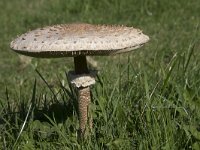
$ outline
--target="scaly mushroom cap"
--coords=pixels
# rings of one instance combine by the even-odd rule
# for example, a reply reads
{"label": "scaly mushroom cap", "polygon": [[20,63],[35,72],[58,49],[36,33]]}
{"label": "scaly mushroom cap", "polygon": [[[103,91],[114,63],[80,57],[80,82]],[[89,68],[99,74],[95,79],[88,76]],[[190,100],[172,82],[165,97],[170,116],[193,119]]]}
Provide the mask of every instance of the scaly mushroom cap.
{"label": "scaly mushroom cap", "polygon": [[15,52],[34,57],[60,57],[73,56],[71,57],[82,55],[108,55],[125,52],[138,48],[142,46],[149,40],[148,36],[143,34],[141,30],[130,27],[121,26],[105,25],[95,25],[80,23],[82,24],[66,24],[51,26],[46,27],[37,29],[23,34],[11,42],[10,46]]}

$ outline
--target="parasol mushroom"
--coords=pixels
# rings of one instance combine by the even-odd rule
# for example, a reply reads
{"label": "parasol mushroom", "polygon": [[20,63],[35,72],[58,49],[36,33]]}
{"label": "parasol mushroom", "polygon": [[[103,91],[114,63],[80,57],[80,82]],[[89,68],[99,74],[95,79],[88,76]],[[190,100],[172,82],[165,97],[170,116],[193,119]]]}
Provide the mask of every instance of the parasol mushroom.
{"label": "parasol mushroom", "polygon": [[87,123],[88,121],[91,129],[92,125],[92,118],[88,119],[88,113],[89,105],[91,100],[90,91],[90,85],[95,84],[95,73],[88,69],[87,64],[86,56],[93,55],[109,55],[126,52],[139,48],[149,41],[149,37],[143,34],[141,30],[132,27],[109,25],[96,25],[81,23],[79,24],[66,24],[50,26],[42,28],[37,29],[23,34],[11,42],[10,47],[16,52],[25,55],[33,57],[49,58],[68,57],[74,57],[74,62],[75,72],[71,71],[69,72],[68,76],[71,82],[75,87],[77,89],[78,99],[79,121],[80,135],[82,138],[84,136]]}

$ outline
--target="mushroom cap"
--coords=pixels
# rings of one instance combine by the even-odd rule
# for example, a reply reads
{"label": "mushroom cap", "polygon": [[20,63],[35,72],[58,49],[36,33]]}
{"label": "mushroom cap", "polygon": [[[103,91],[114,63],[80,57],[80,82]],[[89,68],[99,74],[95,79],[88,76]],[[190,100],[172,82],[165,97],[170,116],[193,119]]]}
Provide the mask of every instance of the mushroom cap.
{"label": "mushroom cap", "polygon": [[96,25],[81,23],[79,24],[65,24],[43,27],[45,28],[40,28],[23,34],[11,42],[10,46],[15,52],[26,55],[34,57],[73,57],[81,55],[108,55],[126,52],[136,49],[142,46],[149,41],[149,37],[143,34],[141,30],[130,27],[115,25]]}

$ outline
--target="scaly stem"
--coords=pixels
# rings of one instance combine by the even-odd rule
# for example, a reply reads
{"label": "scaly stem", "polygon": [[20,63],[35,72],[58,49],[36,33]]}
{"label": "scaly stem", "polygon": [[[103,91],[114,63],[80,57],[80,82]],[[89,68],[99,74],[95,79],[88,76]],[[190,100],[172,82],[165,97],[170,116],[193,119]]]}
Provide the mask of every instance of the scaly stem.
{"label": "scaly stem", "polygon": [[[82,88],[77,88],[78,100],[78,107],[79,119],[79,123],[80,135],[79,133],[80,138],[83,138],[85,136],[85,132],[87,123],[89,122],[89,126],[91,129],[92,127],[92,120],[91,116],[90,119],[88,116],[89,105],[91,101],[90,91],[90,87],[83,87],[85,88],[80,87]],[[78,57],[74,57],[75,71],[76,74],[85,74],[89,73],[87,66],[86,56],[76,56]],[[89,121],[88,121],[88,117],[89,119]]]}
{"label": "scaly stem", "polygon": [[[91,117],[88,116],[89,105],[91,100],[90,92],[90,88],[88,87],[84,88],[79,88],[78,91],[78,98],[79,102],[78,103],[79,115],[80,137],[82,138],[86,135],[87,137],[86,125],[89,124],[90,129],[92,126],[92,122]],[[88,120],[89,118],[89,122]]]}

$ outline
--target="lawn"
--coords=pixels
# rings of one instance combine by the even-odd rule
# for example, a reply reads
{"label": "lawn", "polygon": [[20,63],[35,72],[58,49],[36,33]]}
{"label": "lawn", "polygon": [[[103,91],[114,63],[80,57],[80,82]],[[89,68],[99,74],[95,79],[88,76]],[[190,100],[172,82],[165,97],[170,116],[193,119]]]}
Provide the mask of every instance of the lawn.
{"label": "lawn", "polygon": [[[0,0],[0,11],[0,149],[114,149],[154,149],[191,149],[200,150],[200,145],[200,23],[200,1],[194,0],[122,0],[36,0],[32,1],[24,0]],[[99,70],[95,86],[92,87],[92,101],[91,110],[94,120],[94,126],[90,137],[82,141],[77,140],[78,120],[74,103],[76,96],[70,89],[67,82],[66,73],[74,67],[72,58],[42,59],[23,57],[13,52],[9,47],[10,42],[19,35],[29,30],[44,26],[72,22],[83,22],[97,24],[115,24],[131,26],[142,29],[145,34],[149,35],[150,42],[140,49],[126,54],[105,57],[91,57],[99,63],[94,67],[91,63],[90,68]]]}

